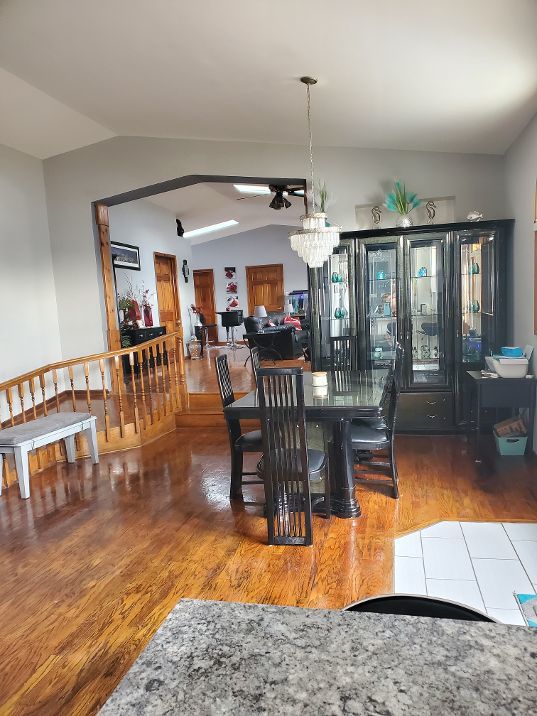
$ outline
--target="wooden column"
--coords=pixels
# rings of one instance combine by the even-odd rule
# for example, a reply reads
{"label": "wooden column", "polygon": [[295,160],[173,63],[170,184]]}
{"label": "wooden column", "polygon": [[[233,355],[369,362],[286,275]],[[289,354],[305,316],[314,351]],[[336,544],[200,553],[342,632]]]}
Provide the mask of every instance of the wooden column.
{"label": "wooden column", "polygon": [[98,230],[100,246],[101,263],[105,305],[105,311],[107,323],[107,328],[108,350],[117,350],[121,348],[120,334],[117,322],[115,287],[110,246],[109,215],[107,205],[100,203],[95,203],[95,218]]}

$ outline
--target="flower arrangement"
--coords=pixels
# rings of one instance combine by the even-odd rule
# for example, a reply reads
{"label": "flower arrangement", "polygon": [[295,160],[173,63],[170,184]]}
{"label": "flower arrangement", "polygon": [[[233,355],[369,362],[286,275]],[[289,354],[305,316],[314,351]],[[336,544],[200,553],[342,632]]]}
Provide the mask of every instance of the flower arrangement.
{"label": "flower arrangement", "polygon": [[407,193],[405,184],[397,180],[394,184],[394,190],[387,195],[384,205],[388,210],[397,213],[401,218],[399,225],[404,226],[408,226],[412,225],[412,221],[408,215],[415,208],[421,204],[421,200],[417,198],[417,194],[414,192]]}

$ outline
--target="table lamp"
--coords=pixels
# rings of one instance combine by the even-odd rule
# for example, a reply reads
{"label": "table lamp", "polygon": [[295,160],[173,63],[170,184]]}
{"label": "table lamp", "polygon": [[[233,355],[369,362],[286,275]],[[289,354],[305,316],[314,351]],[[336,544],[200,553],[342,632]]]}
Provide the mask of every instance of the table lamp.
{"label": "table lamp", "polygon": [[267,313],[266,309],[264,305],[254,306],[254,317],[259,318],[265,318],[267,317]]}

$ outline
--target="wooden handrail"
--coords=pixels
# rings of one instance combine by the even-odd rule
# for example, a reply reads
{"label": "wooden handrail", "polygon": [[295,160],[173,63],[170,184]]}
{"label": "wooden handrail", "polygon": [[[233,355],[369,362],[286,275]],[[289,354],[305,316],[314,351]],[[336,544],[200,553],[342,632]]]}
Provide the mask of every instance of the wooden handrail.
{"label": "wooden handrail", "polygon": [[76,358],[69,359],[45,365],[11,379],[0,384],[0,391],[10,388],[34,378],[39,377],[48,372],[75,365],[92,362],[117,356],[127,355],[136,351],[154,346],[168,339],[176,338],[179,343],[183,343],[182,330],[177,332],[169,333],[138,345],[112,351],[98,353]]}

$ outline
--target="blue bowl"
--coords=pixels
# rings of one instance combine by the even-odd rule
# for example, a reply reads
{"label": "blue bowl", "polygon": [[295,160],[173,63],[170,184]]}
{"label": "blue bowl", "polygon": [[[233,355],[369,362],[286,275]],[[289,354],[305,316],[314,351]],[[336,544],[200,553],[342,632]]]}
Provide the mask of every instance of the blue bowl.
{"label": "blue bowl", "polygon": [[501,352],[502,356],[512,358],[518,358],[523,357],[524,353],[522,348],[518,347],[501,347]]}

